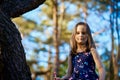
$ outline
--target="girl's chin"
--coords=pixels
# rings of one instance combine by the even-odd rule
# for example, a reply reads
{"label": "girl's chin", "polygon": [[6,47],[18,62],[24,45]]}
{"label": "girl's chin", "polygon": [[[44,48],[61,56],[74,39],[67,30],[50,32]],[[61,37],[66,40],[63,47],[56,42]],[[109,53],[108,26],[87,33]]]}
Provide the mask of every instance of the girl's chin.
{"label": "girl's chin", "polygon": [[84,45],[84,43],[82,42],[77,43],[80,45]]}

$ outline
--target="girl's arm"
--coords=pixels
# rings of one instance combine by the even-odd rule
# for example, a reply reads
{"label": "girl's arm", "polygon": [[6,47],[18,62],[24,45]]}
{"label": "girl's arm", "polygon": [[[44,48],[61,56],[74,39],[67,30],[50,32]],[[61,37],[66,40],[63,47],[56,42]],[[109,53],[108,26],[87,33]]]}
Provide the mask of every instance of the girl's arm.
{"label": "girl's arm", "polygon": [[62,80],[67,79],[71,76],[72,72],[72,58],[70,54],[68,57],[68,69],[66,75],[62,77]]}
{"label": "girl's arm", "polygon": [[99,80],[105,80],[105,69],[103,67],[102,63],[98,54],[95,48],[91,48],[91,52],[94,60],[99,73]]}

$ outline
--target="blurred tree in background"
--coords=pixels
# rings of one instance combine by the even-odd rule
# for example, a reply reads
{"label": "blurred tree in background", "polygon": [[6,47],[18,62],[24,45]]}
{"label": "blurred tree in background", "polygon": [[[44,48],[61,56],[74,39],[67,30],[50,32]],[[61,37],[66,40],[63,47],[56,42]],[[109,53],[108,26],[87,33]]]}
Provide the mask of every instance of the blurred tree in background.
{"label": "blurred tree in background", "polygon": [[[57,76],[63,77],[62,76],[66,74],[67,66],[67,57],[69,53],[70,50],[69,41],[72,30],[75,24],[80,21],[84,21],[88,23],[90,26],[95,43],[97,47],[98,52],[100,53],[101,59],[103,63],[106,70],[106,80],[120,80],[120,30],[120,7],[120,1],[118,0],[46,0],[46,2],[42,6],[38,8],[38,13],[40,14],[36,17],[40,18],[39,23],[35,20],[28,18],[24,15],[13,20],[18,27],[18,28],[23,36],[23,44],[25,47],[26,53],[26,57],[28,57],[28,63],[31,69],[33,76],[34,79],[47,80],[53,80],[53,71],[57,72]],[[30,42],[27,44],[25,43]]]}

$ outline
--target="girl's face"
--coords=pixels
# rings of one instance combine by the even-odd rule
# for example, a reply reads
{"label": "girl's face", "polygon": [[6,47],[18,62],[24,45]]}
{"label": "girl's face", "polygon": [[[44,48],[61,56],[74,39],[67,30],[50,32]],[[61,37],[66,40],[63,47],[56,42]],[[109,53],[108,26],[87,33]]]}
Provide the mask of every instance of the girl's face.
{"label": "girl's face", "polygon": [[82,44],[82,45],[86,44],[88,35],[87,36],[87,31],[85,26],[83,25],[78,25],[76,30],[75,39],[77,43],[78,44]]}

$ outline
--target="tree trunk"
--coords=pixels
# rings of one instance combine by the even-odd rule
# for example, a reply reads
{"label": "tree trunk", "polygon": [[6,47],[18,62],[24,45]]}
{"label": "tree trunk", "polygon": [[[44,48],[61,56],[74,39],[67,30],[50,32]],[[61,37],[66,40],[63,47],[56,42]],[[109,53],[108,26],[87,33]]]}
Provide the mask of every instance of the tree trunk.
{"label": "tree trunk", "polygon": [[1,59],[2,63],[4,66],[2,69],[2,76],[0,75],[1,76],[3,80],[31,80],[31,75],[29,67],[28,67],[26,62],[24,49],[21,42],[21,37],[19,32],[17,28],[16,27],[9,18],[5,15],[4,14],[1,10],[0,12],[0,37],[1,53]]}
{"label": "tree trunk", "polygon": [[84,19],[86,23],[87,21],[87,15],[88,17],[87,8],[87,3],[85,3],[85,7],[83,7],[83,11],[85,15],[84,14]]}
{"label": "tree trunk", "polygon": [[48,69],[51,71],[48,72],[46,76],[47,76],[47,80],[52,80],[52,70],[53,66],[51,62],[52,57],[51,53],[52,55],[51,50],[49,47],[48,54],[49,52],[48,64]]}
{"label": "tree trunk", "polygon": [[112,22],[113,24],[112,19],[112,14],[111,12],[110,19],[110,23],[111,35],[111,43],[112,41],[111,47],[112,51],[111,49],[110,61],[110,65],[109,76],[109,80],[113,80],[114,75],[112,74],[111,73],[111,72],[114,73],[113,69],[114,70],[113,65],[114,63],[113,62],[114,56],[114,52],[113,54],[114,50],[114,37],[113,35],[114,31],[113,26]]}
{"label": "tree trunk", "polygon": [[[115,12],[114,4],[115,6],[114,2],[111,1],[110,6],[111,6],[111,10],[110,21],[111,27],[110,25],[111,29],[111,35],[112,43],[111,47],[112,45],[111,56],[111,61],[110,59],[111,62],[109,63],[113,65],[110,65],[110,73],[109,71],[110,76],[110,80],[119,80],[118,73],[118,63],[116,55],[114,53],[114,25],[115,27],[114,23],[114,19],[115,17],[113,12]],[[111,67],[112,67],[112,68],[111,69]],[[114,74],[111,74],[112,73]]]}
{"label": "tree trunk", "polygon": [[[118,5],[118,1],[116,1],[115,5],[116,3],[116,11],[115,9],[116,13],[116,29],[118,41],[118,51],[117,56],[118,62],[120,62],[120,36],[119,32],[120,26],[118,24],[118,19],[120,10],[117,9],[119,9]],[[120,64],[119,64],[119,65],[120,65]]]}
{"label": "tree trunk", "polygon": [[36,8],[46,0],[1,0],[0,3],[0,80],[32,80],[31,77],[31,75],[30,70],[26,62],[25,54],[24,49],[21,42],[21,36],[18,30],[14,24],[10,19],[12,17],[17,17],[23,14],[23,13],[27,12]]}
{"label": "tree trunk", "polygon": [[53,0],[53,14],[54,28],[54,38],[53,36],[54,42],[54,46],[56,51],[55,60],[54,70],[58,76],[59,63],[59,36],[58,23],[58,18],[57,11],[58,13],[57,8],[57,0]]}
{"label": "tree trunk", "polygon": [[59,25],[58,29],[59,31],[59,37],[58,35],[59,39],[61,39],[61,30],[63,26],[63,22],[65,13],[65,9],[64,0],[61,0],[60,12]]}
{"label": "tree trunk", "polygon": [[118,64],[120,61],[120,37],[119,33],[118,20],[118,1],[116,1],[118,0],[114,1],[114,8],[116,6],[115,10],[116,14],[115,20],[116,18],[115,22],[116,21],[115,25],[116,23],[116,30],[118,41],[118,45],[117,50],[118,48],[116,59],[116,65],[113,66],[115,66],[115,70],[114,74],[115,72],[115,76],[114,80],[119,80],[119,75],[118,77],[119,70],[119,66],[120,64]]}

